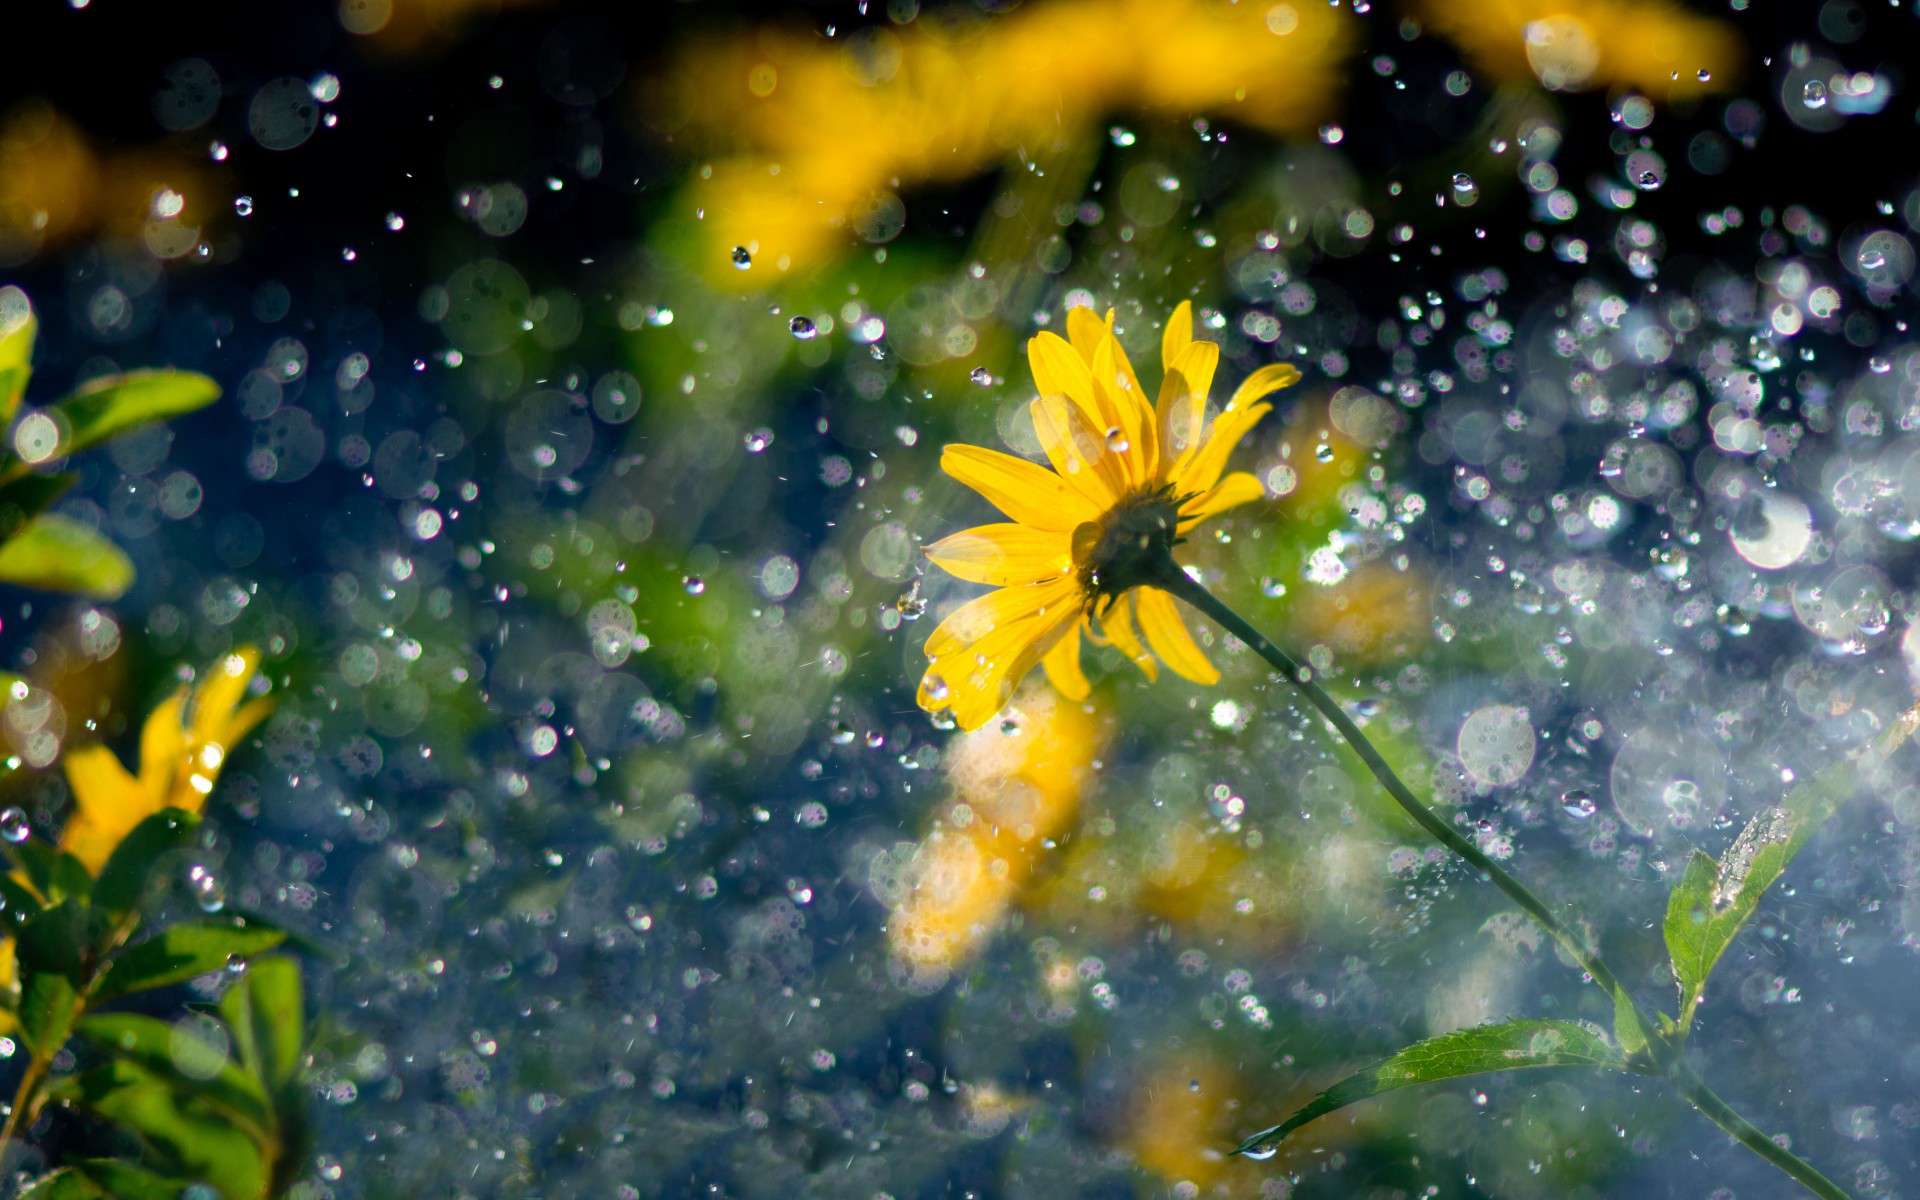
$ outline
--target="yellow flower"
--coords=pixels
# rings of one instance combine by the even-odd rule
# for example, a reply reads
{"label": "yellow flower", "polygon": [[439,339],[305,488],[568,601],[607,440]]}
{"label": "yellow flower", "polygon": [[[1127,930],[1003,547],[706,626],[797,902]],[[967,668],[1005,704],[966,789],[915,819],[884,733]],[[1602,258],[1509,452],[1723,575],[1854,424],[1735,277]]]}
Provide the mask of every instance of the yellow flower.
{"label": "yellow flower", "polygon": [[1206,685],[1219,676],[1188,630],[1168,593],[1148,584],[1172,544],[1212,516],[1265,495],[1259,480],[1248,472],[1224,473],[1229,453],[1272,407],[1261,398],[1298,380],[1300,372],[1288,363],[1264,365],[1245,379],[1209,425],[1206,401],[1220,353],[1216,343],[1194,340],[1191,306],[1184,301],[1169,318],[1162,337],[1163,376],[1156,403],[1151,404],[1113,332],[1113,313],[1103,322],[1084,307],[1068,310],[1068,340],[1046,331],[1029,341],[1029,360],[1039,394],[1029,411],[1052,470],[999,451],[953,444],[943,449],[942,469],[986,498],[1012,520],[959,532],[927,548],[929,559],[958,578],[999,588],[956,609],[935,629],[924,649],[931,662],[918,690],[919,704],[930,711],[948,710],[960,728],[975,729],[1000,710],[1020,680],[1038,663],[1061,694],[1077,702],[1090,692],[1080,665],[1080,636],[1115,645],[1153,679],[1157,670],[1139,635],[1177,675]]}
{"label": "yellow flower", "polygon": [[1426,0],[1418,7],[1435,31],[1455,42],[1481,69],[1505,78],[1534,78],[1552,90],[1574,91],[1597,86],[1625,86],[1662,98],[1698,96],[1727,88],[1740,69],[1739,40],[1726,24],[1691,13],[1661,0]]}
{"label": "yellow flower", "polygon": [[1022,720],[1017,731],[978,730],[957,739],[948,758],[948,775],[958,796],[920,846],[908,866],[903,891],[890,913],[887,930],[895,957],[918,977],[933,983],[982,946],[997,928],[1041,862],[1042,850],[1073,821],[1079,810],[1084,782],[1104,739],[1093,717],[1041,690],[1021,700]]}
{"label": "yellow flower", "polygon": [[228,753],[273,707],[270,698],[241,703],[259,663],[259,652],[251,646],[226,656],[190,694],[183,688],[154,710],[143,726],[138,777],[129,773],[109,749],[95,743],[69,752],[63,761],[75,804],[60,838],[60,848],[74,855],[90,873],[98,873],[116,847],[142,820],[168,806],[200,812]]}

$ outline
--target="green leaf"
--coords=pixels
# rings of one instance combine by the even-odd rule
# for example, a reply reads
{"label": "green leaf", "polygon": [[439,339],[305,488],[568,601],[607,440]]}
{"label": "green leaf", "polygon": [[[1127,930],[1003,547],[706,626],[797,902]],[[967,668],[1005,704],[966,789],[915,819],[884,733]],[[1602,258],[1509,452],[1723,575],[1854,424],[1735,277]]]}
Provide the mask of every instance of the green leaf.
{"label": "green leaf", "polygon": [[206,922],[176,924],[120,953],[108,970],[97,993],[102,999],[170,985],[225,968],[234,956],[245,958],[273,948],[285,940],[285,932],[264,926]]}
{"label": "green leaf", "polygon": [[131,1130],[157,1152],[169,1172],[210,1182],[227,1197],[257,1197],[264,1192],[267,1177],[261,1149],[225,1115],[195,1095],[179,1092],[166,1079],[125,1058],[116,1058],[103,1066],[57,1083],[50,1092]]}
{"label": "green leaf", "polygon": [[10,928],[17,928],[39,914],[44,907],[34,893],[18,879],[9,874],[0,875],[0,903],[5,904],[0,910],[0,919]]}
{"label": "green leaf", "polygon": [[89,944],[90,914],[84,902],[67,898],[48,907],[28,921],[21,929],[16,943],[16,960],[22,975],[43,972],[61,975],[77,985],[80,981],[84,954]]}
{"label": "green leaf", "polygon": [[25,293],[14,287],[0,289],[0,429],[10,424],[23,396],[30,374],[30,361],[37,329],[37,320]]}
{"label": "green leaf", "polygon": [[279,1090],[294,1079],[300,1063],[304,1037],[303,1004],[299,966],[292,958],[275,955],[250,964],[244,978],[222,997],[218,1008],[232,1030],[240,1061],[268,1087]]}
{"label": "green leaf", "polygon": [[0,582],[43,590],[71,593],[106,600],[116,599],[126,591],[134,579],[134,566],[126,554],[92,527],[60,515],[44,513],[29,520],[13,537],[0,546]]}
{"label": "green leaf", "polygon": [[0,486],[0,541],[11,538],[32,518],[43,512],[72,485],[76,477],[71,473],[45,474],[26,474]]}
{"label": "green leaf", "polygon": [[198,815],[170,806],[145,818],[118,844],[104,865],[93,887],[92,900],[95,907],[117,917],[135,908],[145,895],[152,870],[161,859],[191,842],[199,823]]}
{"label": "green leaf", "polygon": [[1833,814],[1920,726],[1920,705],[1901,715],[1878,741],[1855,756],[1833,764],[1790,790],[1779,805],[1754,816],[1719,861],[1696,850],[1670,895],[1663,931],[1680,998],[1679,1031],[1688,1032],[1711,972],[1766,893],[1806,843]]}
{"label": "green leaf", "polygon": [[188,1017],[173,1023],[137,1013],[108,1013],[85,1016],[75,1026],[75,1034],[103,1051],[130,1059],[155,1077],[168,1080],[177,1090],[195,1095],[241,1119],[257,1130],[270,1129],[272,1121],[266,1096],[258,1081],[232,1061],[228,1054],[225,1031],[210,1016]]}
{"label": "green leaf", "polygon": [[77,1167],[63,1166],[37,1180],[19,1193],[20,1200],[112,1200],[112,1194],[85,1175]]}
{"label": "green leaf", "polygon": [[1413,1085],[1485,1073],[1549,1067],[1575,1066],[1623,1071],[1632,1069],[1620,1050],[1594,1026],[1563,1020],[1524,1019],[1454,1031],[1418,1042],[1328,1088],[1282,1122],[1248,1137],[1233,1153],[1256,1158],[1268,1158],[1289,1133],[1321,1116],[1373,1096]]}
{"label": "green leaf", "polygon": [[60,850],[50,842],[31,838],[9,848],[9,852],[31,885],[50,906],[70,897],[85,898],[91,893],[92,879],[78,859]]}
{"label": "green leaf", "polygon": [[185,1181],[165,1178],[138,1166],[115,1159],[87,1159],[76,1164],[78,1170],[115,1200],[178,1200],[188,1185]]}
{"label": "green leaf", "polygon": [[1630,997],[1625,991],[1616,991],[1613,995],[1614,1008],[1613,1025],[1614,1039],[1624,1053],[1631,1059],[1637,1059],[1647,1054],[1650,1040]]}
{"label": "green leaf", "polygon": [[64,975],[53,972],[43,971],[24,975],[19,1018],[23,1035],[29,1047],[37,1054],[44,1056],[53,1054],[64,1044],[73,1027],[77,997],[73,982]]}
{"label": "green leaf", "polygon": [[196,411],[219,398],[220,388],[211,378],[194,372],[146,369],[91,380],[64,399],[42,411],[52,418],[61,431],[58,447],[48,458],[73,454],[137,426]]}

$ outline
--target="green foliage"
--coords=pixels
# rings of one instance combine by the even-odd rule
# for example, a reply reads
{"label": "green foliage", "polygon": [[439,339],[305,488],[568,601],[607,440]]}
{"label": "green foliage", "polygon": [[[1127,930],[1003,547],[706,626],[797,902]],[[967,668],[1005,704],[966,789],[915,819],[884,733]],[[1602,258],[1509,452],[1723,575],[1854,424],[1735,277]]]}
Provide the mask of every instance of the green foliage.
{"label": "green foliage", "polygon": [[20,1194],[22,1200],[177,1200],[188,1185],[181,1181],[164,1178],[144,1169],[112,1159],[88,1159],[56,1170],[32,1184]]}
{"label": "green foliage", "polygon": [[1779,805],[1754,816],[1719,860],[1696,850],[1669,898],[1663,930],[1679,995],[1680,1009],[1677,1025],[1683,1036],[1689,1030],[1711,971],[1758,906],[1761,899],[1812,836],[1912,732],[1917,710],[1902,715],[1880,742],[1853,759],[1836,762],[1790,790]]}
{"label": "green foliage", "polygon": [[169,370],[138,370],[91,380],[64,399],[44,410],[60,429],[60,442],[52,457],[63,457],[89,448],[120,433],[145,424],[196,411],[218,399],[221,389],[212,379],[198,373]]}
{"label": "green foliage", "polygon": [[130,946],[118,956],[101,981],[96,993],[104,999],[170,985],[230,967],[235,961],[274,948],[286,939],[283,931],[263,926],[226,922],[192,922],[170,926],[153,937]]}
{"label": "green foliage", "polygon": [[1593,1026],[1570,1021],[1525,1019],[1455,1031],[1414,1043],[1370,1067],[1349,1076],[1320,1093],[1284,1121],[1248,1137],[1233,1153],[1258,1158],[1269,1157],[1288,1134],[1323,1115],[1387,1092],[1414,1085],[1481,1074],[1551,1067],[1584,1067],[1628,1071],[1631,1065],[1622,1051]]}
{"label": "green foliage", "polygon": [[118,598],[132,585],[135,567],[125,553],[92,527],[62,515],[44,513],[31,519],[0,547],[0,582],[43,590],[66,592],[107,600]]}
{"label": "green foliage", "polygon": [[137,907],[148,887],[154,865],[164,857],[189,844],[199,824],[199,815],[169,806],[142,821],[116,847],[103,867],[92,891],[92,901],[95,907],[116,918]]}

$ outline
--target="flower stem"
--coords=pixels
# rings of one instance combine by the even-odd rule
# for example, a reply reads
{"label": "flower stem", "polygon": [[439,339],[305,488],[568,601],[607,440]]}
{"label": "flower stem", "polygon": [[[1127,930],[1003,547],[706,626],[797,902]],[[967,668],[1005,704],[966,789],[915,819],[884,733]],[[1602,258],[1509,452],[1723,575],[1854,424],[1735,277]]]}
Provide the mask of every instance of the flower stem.
{"label": "flower stem", "polygon": [[[1575,960],[1593,981],[1615,998],[1628,994],[1608,966],[1529,889],[1419,800],[1393,770],[1336,700],[1302,666],[1171,561],[1155,584],[1196,608],[1255,651],[1294,686],[1327,719],[1391,797],[1423,829],[1489,879],[1535,921]],[[1650,1030],[1655,1027],[1643,1018],[1641,1028]]]}
{"label": "flower stem", "polygon": [[1804,1186],[1808,1191],[1827,1200],[1849,1200],[1847,1193],[1806,1161],[1780,1145],[1733,1109],[1688,1067],[1677,1066],[1668,1073],[1685,1099],[1703,1115],[1749,1149]]}

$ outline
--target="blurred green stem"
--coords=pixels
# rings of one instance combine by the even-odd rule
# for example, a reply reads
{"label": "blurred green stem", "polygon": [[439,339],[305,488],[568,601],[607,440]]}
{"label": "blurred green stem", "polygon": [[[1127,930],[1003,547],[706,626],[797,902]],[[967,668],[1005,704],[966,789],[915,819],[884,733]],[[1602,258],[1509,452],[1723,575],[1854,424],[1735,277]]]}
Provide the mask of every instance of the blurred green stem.
{"label": "blurred green stem", "polygon": [[1685,1064],[1661,1027],[1649,1020],[1606,964],[1529,889],[1419,800],[1388,764],[1338,702],[1320,686],[1311,673],[1190,576],[1167,555],[1150,582],[1191,605],[1249,647],[1295,686],[1336,730],[1390,796],[1421,827],[1490,880],[1556,940],[1596,985],[1608,992],[1615,1006],[1617,1038],[1624,1015],[1636,1022],[1655,1073],[1669,1078],[1691,1105],[1741,1143],[1816,1194],[1829,1200],[1847,1200],[1846,1193],[1811,1165],[1778,1144],[1734,1110]]}

